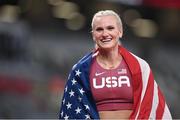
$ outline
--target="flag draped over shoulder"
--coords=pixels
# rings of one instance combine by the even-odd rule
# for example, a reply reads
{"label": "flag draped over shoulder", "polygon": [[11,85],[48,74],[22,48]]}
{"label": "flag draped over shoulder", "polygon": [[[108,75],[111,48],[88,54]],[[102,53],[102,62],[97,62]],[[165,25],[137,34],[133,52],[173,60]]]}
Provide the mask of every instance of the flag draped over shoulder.
{"label": "flag draped over shoulder", "polygon": [[[154,79],[152,72],[148,64],[142,59],[134,55],[122,47],[119,47],[119,51],[121,55],[122,55],[128,66],[130,70],[132,76],[133,94],[134,101],[133,106],[133,111],[130,117],[130,119],[172,119],[171,115],[164,98],[162,93],[155,80]],[[97,110],[95,101],[94,100],[90,89],[89,78],[89,73],[91,62],[93,57],[98,51],[90,53],[83,58],[76,64],[74,65],[70,74],[69,75],[67,83],[65,87],[64,94],[59,114],[59,118],[62,119],[99,119],[99,115]]]}

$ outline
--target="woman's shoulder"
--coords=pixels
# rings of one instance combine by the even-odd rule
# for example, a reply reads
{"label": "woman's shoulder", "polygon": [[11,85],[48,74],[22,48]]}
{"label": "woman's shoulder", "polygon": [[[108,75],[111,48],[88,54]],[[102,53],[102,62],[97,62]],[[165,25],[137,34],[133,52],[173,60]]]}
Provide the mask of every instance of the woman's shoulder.
{"label": "woman's shoulder", "polygon": [[136,59],[140,65],[140,66],[145,67],[149,67],[149,66],[148,62],[144,59],[132,53],[131,53]]}
{"label": "woman's shoulder", "polygon": [[80,59],[79,60],[79,61],[74,64],[72,68],[73,69],[77,68],[78,66],[78,68],[85,64],[89,64],[91,62],[92,58],[93,52],[90,52],[86,54]]}
{"label": "woman's shoulder", "polygon": [[133,58],[131,60],[139,61],[138,62],[139,64],[144,66],[148,66],[148,64],[146,60],[138,56],[132,52],[127,49],[123,47],[121,47],[121,53],[126,57],[124,58],[130,59],[128,58]]}

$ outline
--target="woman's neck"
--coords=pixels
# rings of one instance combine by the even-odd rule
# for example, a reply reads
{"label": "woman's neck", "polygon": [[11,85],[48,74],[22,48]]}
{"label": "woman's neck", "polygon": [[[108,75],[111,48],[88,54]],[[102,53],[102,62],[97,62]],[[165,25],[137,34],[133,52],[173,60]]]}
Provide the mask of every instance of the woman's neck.
{"label": "woman's neck", "polygon": [[99,49],[99,53],[96,59],[97,59],[97,61],[103,68],[108,69],[113,69],[117,67],[118,67],[119,63],[120,64],[122,57],[119,53],[119,51],[117,47],[116,49],[108,50],[103,50]]}

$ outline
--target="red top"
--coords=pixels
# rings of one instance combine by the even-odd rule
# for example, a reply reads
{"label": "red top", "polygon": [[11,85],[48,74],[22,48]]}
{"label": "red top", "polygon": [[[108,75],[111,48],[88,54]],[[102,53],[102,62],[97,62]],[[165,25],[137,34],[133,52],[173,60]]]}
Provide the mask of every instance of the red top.
{"label": "red top", "polygon": [[94,57],[92,63],[90,71],[90,84],[93,96],[97,106],[98,111],[118,110],[127,110],[132,109],[133,103],[133,93],[132,84],[131,80],[132,80],[131,76],[130,71],[127,65],[123,59],[122,60],[120,64],[117,68],[108,70],[101,67],[97,62],[96,57]]}

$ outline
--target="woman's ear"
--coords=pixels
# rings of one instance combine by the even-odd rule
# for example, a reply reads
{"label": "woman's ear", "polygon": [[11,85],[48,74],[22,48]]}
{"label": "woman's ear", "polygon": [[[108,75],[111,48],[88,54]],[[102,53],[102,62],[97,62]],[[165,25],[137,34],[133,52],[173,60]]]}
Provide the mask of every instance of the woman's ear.
{"label": "woman's ear", "polygon": [[94,43],[95,42],[96,42],[95,38],[93,34],[94,34],[92,30],[91,33]]}
{"label": "woman's ear", "polygon": [[121,29],[119,32],[119,38],[122,38],[123,32]]}

